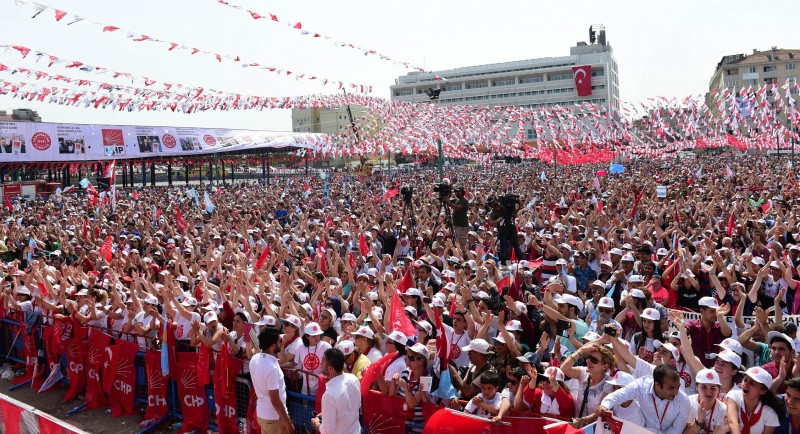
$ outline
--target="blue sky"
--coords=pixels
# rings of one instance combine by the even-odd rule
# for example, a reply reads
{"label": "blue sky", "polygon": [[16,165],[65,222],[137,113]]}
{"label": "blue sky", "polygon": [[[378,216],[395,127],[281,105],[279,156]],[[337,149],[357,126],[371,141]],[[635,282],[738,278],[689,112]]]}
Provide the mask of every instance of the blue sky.
{"label": "blue sky", "polygon": [[[800,35],[790,23],[798,11],[796,2],[699,1],[642,2],[638,1],[546,1],[427,1],[409,0],[401,2],[296,0],[289,2],[262,2],[251,0],[228,0],[264,15],[273,13],[286,23],[302,22],[303,28],[434,70],[522,59],[568,55],[570,45],[587,40],[590,24],[604,24],[619,65],[621,99],[634,102],[653,96],[680,97],[705,92],[717,61],[725,54],[748,53],[753,49],[800,48]],[[44,51],[62,58],[163,81],[258,96],[286,96],[336,93],[336,86],[325,87],[306,80],[299,81],[269,72],[242,68],[237,64],[178,50],[169,53],[164,45],[145,42],[133,43],[120,32],[102,33],[100,27],[84,22],[69,25],[75,13],[91,21],[118,26],[135,32],[296,72],[374,86],[374,97],[389,98],[389,84],[410,70],[352,49],[336,47],[332,41],[304,36],[287,25],[252,19],[248,13],[226,7],[215,0],[138,0],[134,2],[41,0],[40,4],[70,12],[58,24],[51,9],[33,19],[34,1],[17,8],[14,0],[0,0],[0,42]],[[0,109],[27,107],[37,110],[45,121],[56,122],[189,126],[291,130],[290,111],[281,110],[258,112],[218,112],[187,115],[161,112],[125,113],[24,102],[0,96]],[[10,67],[28,67],[78,78],[124,83],[106,76],[66,69],[60,64],[48,69],[45,61],[22,60],[15,50],[0,52],[0,62]],[[21,79],[0,71],[0,79]]]}

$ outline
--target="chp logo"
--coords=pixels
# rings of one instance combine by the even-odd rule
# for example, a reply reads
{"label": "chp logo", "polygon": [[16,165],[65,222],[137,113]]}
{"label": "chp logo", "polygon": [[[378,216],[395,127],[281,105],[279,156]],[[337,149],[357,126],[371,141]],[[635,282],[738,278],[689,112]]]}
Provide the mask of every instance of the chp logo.
{"label": "chp logo", "polygon": [[52,145],[52,141],[50,137],[47,133],[41,132],[37,132],[31,137],[32,146],[36,149],[40,151],[44,151],[48,149]]}
{"label": "chp logo", "polygon": [[169,134],[164,134],[161,139],[163,145],[167,147],[168,148],[173,148],[176,146],[177,142],[176,138],[173,135]]}
{"label": "chp logo", "polygon": [[217,142],[217,140],[212,136],[208,134],[207,134],[203,136],[203,141],[209,146],[216,146]]}

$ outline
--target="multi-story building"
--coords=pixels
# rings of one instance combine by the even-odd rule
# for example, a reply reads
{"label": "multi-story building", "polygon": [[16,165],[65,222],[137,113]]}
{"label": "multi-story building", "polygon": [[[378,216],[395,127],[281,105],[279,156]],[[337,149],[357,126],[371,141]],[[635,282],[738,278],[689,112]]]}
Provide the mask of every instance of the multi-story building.
{"label": "multi-story building", "polygon": [[[799,92],[793,87],[797,81],[800,53],[800,49],[780,49],[773,46],[770,50],[760,51],[754,49],[752,54],[738,54],[724,56],[718,63],[709,84],[709,92],[706,97],[708,106],[715,110],[714,94],[724,92],[725,89],[733,90],[750,89],[755,90],[765,85],[774,83],[782,87],[788,80],[791,93],[795,95]],[[781,95],[785,94],[781,90]]]}
{"label": "multi-story building", "polygon": [[[570,48],[570,56],[533,59],[458,68],[433,72],[412,72],[398,78],[391,87],[391,100],[414,102],[428,101],[427,89],[442,87],[443,91],[439,97],[439,102],[443,104],[522,106],[531,108],[555,105],[569,105],[587,102],[606,104],[619,108],[619,87],[617,65],[611,45],[607,44],[604,36],[588,44],[581,42]],[[592,94],[588,96],[578,96],[572,66],[591,65]],[[446,83],[435,79],[434,74],[446,79]]]}
{"label": "multi-story building", "polygon": [[[331,109],[292,109],[292,131],[297,132],[330,134],[345,133],[352,130],[350,119],[346,107]],[[350,105],[351,111],[354,121],[366,114],[367,110],[362,106],[358,105]]]}

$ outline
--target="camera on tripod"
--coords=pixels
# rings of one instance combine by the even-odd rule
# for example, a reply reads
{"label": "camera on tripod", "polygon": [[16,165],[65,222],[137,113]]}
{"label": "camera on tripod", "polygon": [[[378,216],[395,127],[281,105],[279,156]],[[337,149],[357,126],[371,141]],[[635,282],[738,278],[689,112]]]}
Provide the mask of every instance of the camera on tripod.
{"label": "camera on tripod", "polygon": [[451,184],[447,183],[434,184],[433,191],[438,193],[440,199],[448,197],[452,194],[453,188]]}
{"label": "camera on tripod", "polygon": [[512,211],[521,203],[518,195],[510,194],[506,194],[497,198],[497,200],[500,204],[505,210]]}
{"label": "camera on tripod", "polygon": [[407,202],[411,201],[413,194],[413,187],[412,187],[408,185],[402,185],[400,189],[400,193],[402,196],[404,201]]}

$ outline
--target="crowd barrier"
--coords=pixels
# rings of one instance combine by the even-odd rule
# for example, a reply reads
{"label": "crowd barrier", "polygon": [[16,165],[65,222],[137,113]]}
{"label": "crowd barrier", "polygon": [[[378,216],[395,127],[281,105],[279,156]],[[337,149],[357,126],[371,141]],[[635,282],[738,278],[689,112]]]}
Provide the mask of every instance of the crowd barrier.
{"label": "crowd barrier", "polygon": [[72,425],[57,419],[46,413],[33,407],[0,393],[0,432],[8,434],[38,434],[43,433],[47,434],[51,433],[66,434],[89,434],[84,431],[77,428]]}

